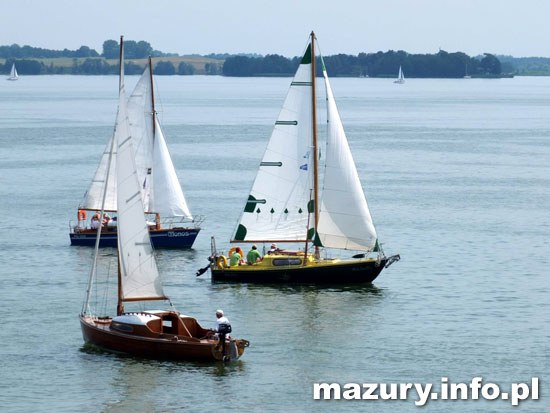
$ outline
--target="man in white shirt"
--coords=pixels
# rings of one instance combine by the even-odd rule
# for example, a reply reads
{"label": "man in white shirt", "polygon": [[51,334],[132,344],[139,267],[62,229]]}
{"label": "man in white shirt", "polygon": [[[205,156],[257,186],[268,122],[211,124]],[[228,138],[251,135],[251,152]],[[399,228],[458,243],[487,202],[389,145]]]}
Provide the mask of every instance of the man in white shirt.
{"label": "man in white shirt", "polygon": [[220,324],[229,324],[229,320],[224,316],[223,310],[219,309],[216,311],[216,315],[217,319],[216,321],[215,332],[217,333],[219,332],[219,328]]}

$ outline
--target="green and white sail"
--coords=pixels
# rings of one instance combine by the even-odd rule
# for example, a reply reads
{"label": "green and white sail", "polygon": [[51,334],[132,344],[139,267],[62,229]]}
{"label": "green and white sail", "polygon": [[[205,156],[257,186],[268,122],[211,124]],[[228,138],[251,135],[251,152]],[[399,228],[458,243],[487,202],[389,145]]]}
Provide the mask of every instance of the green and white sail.
{"label": "green and white sail", "polygon": [[377,236],[335,101],[324,65],[323,70],[326,89],[327,111],[327,130],[324,173],[318,213],[317,228],[313,229],[315,212],[313,181],[313,117],[312,52],[310,43],[293,80],[272,134],[245,207],[232,241],[302,241],[315,238],[315,245],[331,248],[372,251],[377,249]]}
{"label": "green and white sail", "polygon": [[311,43],[307,49],[295,75],[275,125],[245,207],[233,237],[234,241],[257,241],[268,240],[291,241],[302,241],[306,239],[308,216],[308,204],[310,208],[313,169],[312,138],[312,84]]}
{"label": "green and white sail", "polygon": [[133,301],[145,299],[165,299],[159,273],[153,253],[143,207],[141,186],[136,168],[136,160],[128,121],[123,79],[122,75],[119,109],[114,135],[116,147],[116,177],[118,224],[118,251],[120,263],[121,279],[121,293],[123,301]]}
{"label": "green and white sail", "polygon": [[323,67],[327,99],[327,136],[325,156],[325,170],[316,240],[324,247],[331,248],[371,251],[375,249],[377,236],[353,158],[339,114],[326,71]]}

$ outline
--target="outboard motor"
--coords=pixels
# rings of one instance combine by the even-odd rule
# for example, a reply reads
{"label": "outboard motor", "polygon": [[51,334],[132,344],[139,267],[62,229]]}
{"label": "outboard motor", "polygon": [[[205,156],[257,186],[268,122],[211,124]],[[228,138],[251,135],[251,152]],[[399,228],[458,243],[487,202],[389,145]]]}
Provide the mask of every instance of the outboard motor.
{"label": "outboard motor", "polygon": [[226,354],[226,335],[232,332],[231,324],[225,323],[218,325],[218,334],[220,341],[221,339],[222,347],[222,352],[223,360],[228,362],[229,358]]}

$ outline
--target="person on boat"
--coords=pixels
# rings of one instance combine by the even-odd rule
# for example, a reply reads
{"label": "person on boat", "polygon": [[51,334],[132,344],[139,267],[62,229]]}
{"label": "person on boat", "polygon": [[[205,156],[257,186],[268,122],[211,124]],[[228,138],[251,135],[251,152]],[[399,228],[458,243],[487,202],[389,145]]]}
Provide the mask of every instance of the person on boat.
{"label": "person on boat", "polygon": [[230,267],[232,266],[236,266],[244,264],[243,255],[244,257],[244,255],[240,247],[237,247],[235,251],[233,253],[230,258]]}
{"label": "person on boat", "polygon": [[216,319],[217,317],[215,329],[214,331],[217,333],[220,331],[220,325],[223,324],[229,325],[230,324],[228,318],[224,316],[224,314],[223,310],[220,309],[216,310]]}
{"label": "person on boat", "polygon": [[272,243],[269,252],[268,250],[268,254],[274,254],[280,251],[277,247],[278,246],[274,243]]}
{"label": "person on boat", "polygon": [[213,329],[208,330],[207,335],[207,337],[214,337],[219,334],[221,324],[230,325],[229,320],[224,315],[224,314],[223,310],[219,309],[217,310],[216,311],[216,321],[215,328]]}
{"label": "person on boat", "polygon": [[99,212],[96,212],[91,219],[91,228],[93,229],[97,229],[100,225],[100,221],[99,223],[100,217],[100,216]]}
{"label": "person on boat", "polygon": [[262,261],[262,259],[261,255],[257,249],[257,248],[256,244],[252,245],[252,249],[247,253],[247,261],[248,265],[251,265]]}
{"label": "person on boat", "polygon": [[117,227],[117,217],[114,217],[108,221],[107,226],[107,227],[112,228]]}
{"label": "person on boat", "polygon": [[109,215],[107,214],[105,214],[103,220],[102,225],[103,227],[107,227],[111,219]]}

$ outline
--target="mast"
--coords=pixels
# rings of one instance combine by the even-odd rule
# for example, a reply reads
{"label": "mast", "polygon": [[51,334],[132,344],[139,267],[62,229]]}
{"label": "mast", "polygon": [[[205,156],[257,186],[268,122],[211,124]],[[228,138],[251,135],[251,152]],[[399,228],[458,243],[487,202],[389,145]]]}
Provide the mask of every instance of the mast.
{"label": "mast", "polygon": [[[121,315],[124,311],[123,307],[122,298],[122,278],[121,274],[120,253],[120,248],[118,248],[117,253],[117,275],[118,289],[117,315]],[[121,36],[120,43],[120,55],[119,84],[119,97],[123,86],[123,81],[122,76],[124,72],[123,69],[123,36]],[[119,241],[118,232],[118,228],[117,231],[117,238]]]}
{"label": "mast", "polygon": [[150,75],[151,95],[152,104],[153,134],[153,142],[154,140],[155,135],[156,129],[155,131],[156,125],[156,113],[154,95],[153,79],[153,75],[152,60],[150,55],[149,57],[149,63]]}
{"label": "mast", "polygon": [[[84,310],[84,313],[91,313],[89,306],[92,291],[93,279],[96,271],[97,263],[97,258],[102,228],[103,217],[105,210],[105,202],[108,185],[110,169],[114,146],[115,140],[115,135],[114,133],[111,144],[108,161],[104,188],[103,193],[102,204],[100,213],[99,224],[96,235],[96,239],[93,262],[90,274]],[[121,67],[119,70],[119,97],[122,84],[121,74],[122,76],[123,40],[123,36],[121,36],[120,45],[120,63]],[[121,286],[120,263],[119,266],[118,276],[119,290],[119,305],[121,305]],[[121,260],[117,252],[118,259]]]}
{"label": "mast", "polygon": [[117,311],[117,315],[121,315],[124,313],[124,309],[122,297],[122,279],[121,272],[120,259],[120,255],[117,254],[117,260],[118,272],[117,276],[118,284],[118,294]]}
{"label": "mast", "polygon": [[[317,230],[318,222],[319,218],[318,213],[318,161],[317,136],[316,113],[316,90],[315,79],[316,75],[315,58],[315,35],[313,31],[311,33],[311,59],[312,68],[311,72],[312,90],[312,121],[313,143],[313,167],[314,181],[313,196],[314,218],[314,235]],[[319,247],[315,245],[315,256],[319,257]],[[309,231],[308,227],[307,231]]]}
{"label": "mast", "polygon": [[[149,58],[150,79],[151,93],[152,114],[153,130],[153,148],[154,146],[155,137],[156,131],[156,114],[154,94],[153,75],[152,59],[150,55]],[[159,230],[161,229],[160,220],[160,214],[156,212],[155,217],[156,229]],[[153,172],[154,174],[154,169]]]}

